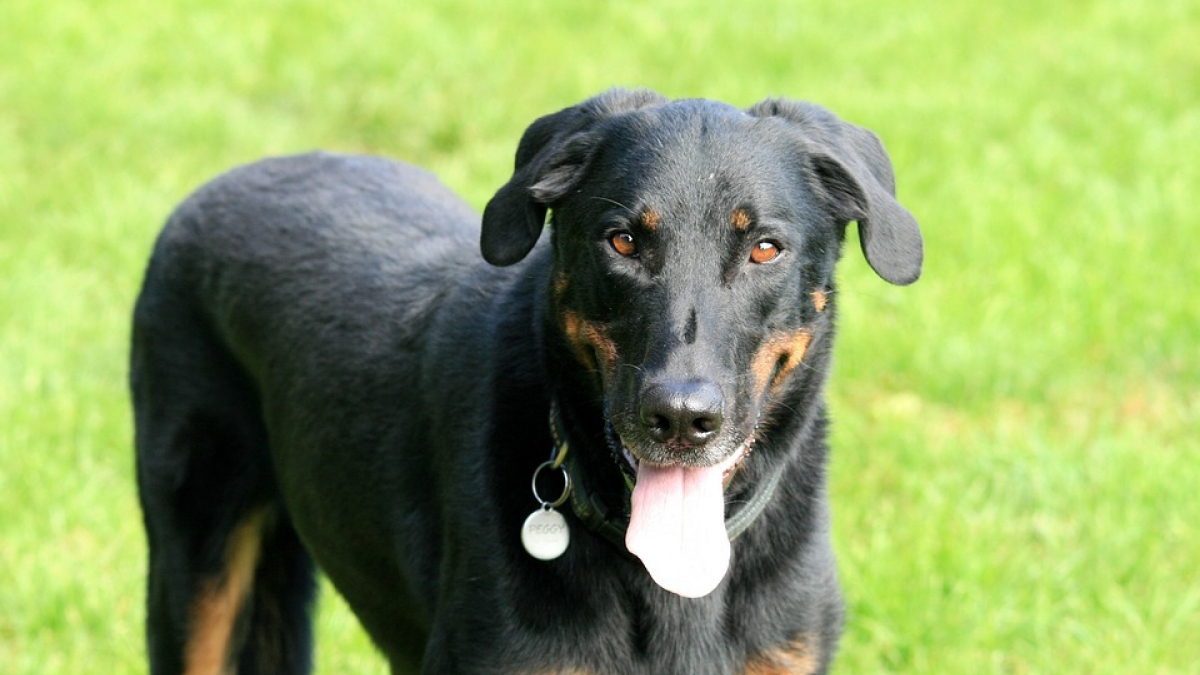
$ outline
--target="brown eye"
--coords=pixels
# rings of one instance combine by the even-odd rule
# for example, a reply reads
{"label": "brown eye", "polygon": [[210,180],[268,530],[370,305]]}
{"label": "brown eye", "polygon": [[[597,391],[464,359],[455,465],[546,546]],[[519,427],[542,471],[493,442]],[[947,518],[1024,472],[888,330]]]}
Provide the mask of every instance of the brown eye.
{"label": "brown eye", "polygon": [[633,257],[637,255],[638,251],[638,247],[632,234],[625,231],[621,231],[611,235],[609,239],[609,243],[618,254],[624,257]]}
{"label": "brown eye", "polygon": [[752,249],[750,255],[750,260],[756,264],[763,264],[772,262],[777,259],[782,251],[776,242],[769,240],[764,240],[756,243]]}

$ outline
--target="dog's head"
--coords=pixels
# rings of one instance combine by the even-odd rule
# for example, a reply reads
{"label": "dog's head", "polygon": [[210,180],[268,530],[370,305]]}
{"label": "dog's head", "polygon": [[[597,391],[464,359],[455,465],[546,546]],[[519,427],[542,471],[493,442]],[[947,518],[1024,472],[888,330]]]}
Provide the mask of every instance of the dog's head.
{"label": "dog's head", "polygon": [[[706,100],[669,101],[651,92],[614,90],[534,122],[518,148],[515,173],[485,209],[481,242],[484,258],[496,265],[514,264],[530,252],[552,212],[554,261],[550,292],[556,328],[580,365],[589,372],[617,436],[638,471],[630,533],[638,529],[638,498],[661,500],[670,489],[687,496],[693,483],[720,496],[721,477],[746,454],[764,418],[795,405],[797,393],[817,387],[824,374],[808,367],[805,357],[831,326],[833,274],[848,223],[857,221],[865,259],[882,278],[899,285],[916,281],[922,266],[922,241],[915,219],[895,200],[891,164],[876,136],[811,104],[769,99],[745,111]],[[701,504],[680,502],[676,510],[655,512],[667,520]]]}

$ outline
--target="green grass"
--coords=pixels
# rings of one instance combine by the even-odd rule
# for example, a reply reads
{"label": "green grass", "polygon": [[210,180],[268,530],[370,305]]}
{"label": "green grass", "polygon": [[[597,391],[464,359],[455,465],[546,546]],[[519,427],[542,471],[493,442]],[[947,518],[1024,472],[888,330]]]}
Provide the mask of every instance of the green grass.
{"label": "green grass", "polygon": [[[1200,6],[1189,0],[972,3],[754,0],[727,7],[681,2],[272,2],[112,0],[104,3],[8,1],[0,27],[0,673],[145,672],[141,632],[145,549],[133,485],[130,416],[124,381],[128,316],[150,243],[173,203],[218,171],[258,157],[319,147],[393,155],[430,167],[479,207],[505,179],[518,136],[531,119],[613,85],[648,85],[673,96],[707,96],[747,105],[769,94],[813,99],[881,133],[895,161],[902,201],[920,218],[928,241],[926,277],[909,289],[892,288],[872,276],[851,243],[842,270],[842,329],[831,396],[836,422],[832,486],[841,571],[851,612],[837,670],[846,673],[1193,673],[1200,662],[1200,461],[1200,314],[1194,195],[1200,184]],[[341,601],[326,591],[319,616],[319,672],[376,673],[385,669]]]}

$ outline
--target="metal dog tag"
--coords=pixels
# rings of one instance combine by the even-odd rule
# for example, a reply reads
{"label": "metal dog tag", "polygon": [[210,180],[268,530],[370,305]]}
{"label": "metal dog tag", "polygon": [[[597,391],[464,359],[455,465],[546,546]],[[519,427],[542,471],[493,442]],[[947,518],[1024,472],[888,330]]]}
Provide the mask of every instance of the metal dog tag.
{"label": "metal dog tag", "polygon": [[[531,484],[533,494],[540,507],[525,519],[521,532],[521,541],[526,551],[533,557],[540,560],[552,560],[562,555],[569,545],[570,533],[566,520],[555,508],[565,503],[570,495],[571,485],[569,472],[560,463],[566,451],[565,445],[558,466],[553,459],[538,466],[534,473]],[[547,468],[560,470],[563,481],[563,491],[555,501],[548,501],[542,498],[538,491],[538,478],[541,472]]]}
{"label": "metal dog tag", "polygon": [[549,504],[547,503],[527,517],[522,527],[521,540],[526,551],[535,558],[542,560],[552,560],[562,555],[568,547],[570,539],[570,532],[565,518]]}

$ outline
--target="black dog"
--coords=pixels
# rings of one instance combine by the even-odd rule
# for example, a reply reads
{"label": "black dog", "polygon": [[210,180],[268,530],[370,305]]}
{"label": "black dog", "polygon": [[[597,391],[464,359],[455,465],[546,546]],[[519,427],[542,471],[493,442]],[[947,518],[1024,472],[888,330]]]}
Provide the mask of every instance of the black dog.
{"label": "black dog", "polygon": [[[200,190],[177,209],[157,243],[135,314],[132,360],[139,484],[149,541],[148,638],[153,673],[303,673],[311,667],[310,611],[317,565],[339,589],[396,672],[526,675],[747,674],[826,672],[842,622],[824,486],[827,423],[822,391],[829,365],[836,301],[834,271],[848,222],[857,221],[865,257],[884,280],[907,285],[921,273],[922,241],[914,218],[895,201],[891,165],[876,136],[812,105],[771,99],[744,111],[710,101],[668,101],[650,92],[617,90],[535,121],[519,143],[514,176],[490,201],[482,218],[482,264],[475,250],[479,217],[427,173],[385,160],[320,154],[264,161],[226,174]],[[537,245],[550,212],[551,237]]]}

